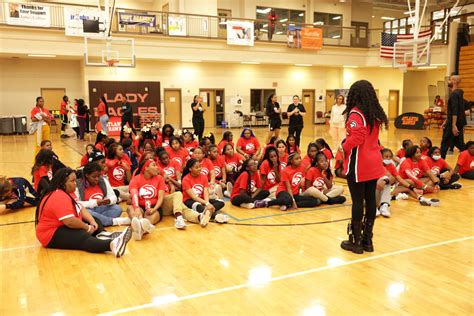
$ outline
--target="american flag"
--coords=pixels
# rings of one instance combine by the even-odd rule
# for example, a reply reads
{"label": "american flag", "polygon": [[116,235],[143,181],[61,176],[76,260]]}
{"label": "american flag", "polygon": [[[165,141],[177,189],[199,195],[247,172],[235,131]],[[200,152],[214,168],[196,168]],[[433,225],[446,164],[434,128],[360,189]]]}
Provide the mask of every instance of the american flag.
{"label": "american flag", "polygon": [[[394,50],[394,46],[395,42],[399,42],[406,41],[415,39],[413,34],[393,34],[382,32],[381,36],[380,57],[385,58],[393,58]],[[410,50],[414,49],[410,46],[398,46],[397,49],[397,58],[403,58],[404,50]],[[427,30],[419,33],[418,38],[424,38],[431,37],[432,32],[431,30]],[[419,44],[417,48],[419,53],[421,54],[427,44],[424,42]]]}

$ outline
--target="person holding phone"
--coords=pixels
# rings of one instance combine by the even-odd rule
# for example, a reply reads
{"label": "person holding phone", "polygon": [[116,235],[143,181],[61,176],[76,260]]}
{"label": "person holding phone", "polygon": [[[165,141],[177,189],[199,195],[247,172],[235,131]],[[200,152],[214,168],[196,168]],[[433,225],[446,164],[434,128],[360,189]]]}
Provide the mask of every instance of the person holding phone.
{"label": "person holding phone", "polygon": [[303,118],[306,114],[305,106],[301,104],[300,99],[298,95],[293,95],[293,103],[288,106],[287,112],[289,119],[289,124],[288,131],[289,135],[291,135],[295,137],[297,147],[300,147],[300,139],[302,130],[304,126]]}
{"label": "person holding phone", "polygon": [[202,140],[205,126],[205,123],[203,113],[205,112],[205,108],[201,105],[202,99],[199,95],[195,95],[193,99],[193,104],[192,102],[191,106],[193,113],[192,122],[194,130],[194,134],[198,137],[199,142]]}

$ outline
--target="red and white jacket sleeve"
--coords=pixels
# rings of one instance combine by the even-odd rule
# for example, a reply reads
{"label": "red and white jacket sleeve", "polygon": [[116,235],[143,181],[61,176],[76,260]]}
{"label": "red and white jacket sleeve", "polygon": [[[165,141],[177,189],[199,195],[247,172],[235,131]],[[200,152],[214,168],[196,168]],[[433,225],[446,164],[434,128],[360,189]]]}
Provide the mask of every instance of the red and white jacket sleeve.
{"label": "red and white jacket sleeve", "polygon": [[351,112],[346,124],[346,139],[342,147],[345,154],[346,154],[352,151],[352,149],[364,143],[364,141],[368,134],[367,126],[366,125],[365,120],[359,113]]}

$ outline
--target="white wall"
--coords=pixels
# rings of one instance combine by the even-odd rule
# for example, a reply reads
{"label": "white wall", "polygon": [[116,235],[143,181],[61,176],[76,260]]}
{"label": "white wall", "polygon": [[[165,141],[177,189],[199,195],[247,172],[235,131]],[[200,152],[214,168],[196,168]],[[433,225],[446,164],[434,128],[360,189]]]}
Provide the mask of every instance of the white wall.
{"label": "white wall", "polygon": [[410,71],[405,73],[403,86],[404,86],[403,102],[404,106],[404,112],[416,112],[422,114],[431,104],[433,100],[430,100],[428,94],[428,86],[433,85],[437,86],[437,81],[444,81],[445,74],[445,70],[441,69],[436,70],[424,71]]}
{"label": "white wall", "polygon": [[[81,72],[82,62],[78,61],[54,60],[26,59],[22,59],[0,58],[0,115],[4,116],[17,115],[29,115],[30,111],[35,105],[35,98],[41,95],[41,88],[65,88],[67,93],[71,99],[85,97]],[[51,106],[46,104],[47,108]]]}

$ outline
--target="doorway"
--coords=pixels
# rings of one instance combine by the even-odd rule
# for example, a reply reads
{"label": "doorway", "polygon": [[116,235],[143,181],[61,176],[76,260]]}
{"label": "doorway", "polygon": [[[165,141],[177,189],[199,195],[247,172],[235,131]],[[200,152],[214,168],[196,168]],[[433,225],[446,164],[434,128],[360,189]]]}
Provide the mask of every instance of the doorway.
{"label": "doorway", "polygon": [[351,46],[354,47],[368,47],[368,31],[369,23],[365,22],[359,22],[351,21],[351,26],[356,29],[355,30],[353,34],[351,34]]}
{"label": "doorway", "polygon": [[41,88],[41,96],[43,97],[44,101],[45,108],[46,108],[51,111],[52,110],[58,110],[60,109],[60,105],[63,100],[62,99],[65,94],[66,96],[66,89],[64,88]]}
{"label": "doorway", "polygon": [[302,103],[304,106],[306,111],[306,115],[303,117],[304,125],[305,126],[309,126],[314,124],[314,120],[315,98],[315,90],[313,89],[304,89],[302,92]]}
{"label": "doorway", "polygon": [[227,27],[226,23],[229,18],[231,18],[232,14],[232,11],[227,9],[218,9],[217,11],[219,19],[218,36],[220,38],[227,38]]}
{"label": "doorway", "polygon": [[182,113],[181,94],[181,89],[164,89],[164,110],[165,114],[164,121],[166,124],[170,124],[173,126],[177,126],[182,127],[181,122]]}
{"label": "doorway", "polygon": [[326,90],[326,107],[325,112],[328,112],[332,110],[332,107],[335,103],[335,90]]}
{"label": "doorway", "polygon": [[395,119],[398,115],[399,107],[399,90],[389,90],[389,96],[388,113],[388,117],[391,121],[391,119]]}
{"label": "doorway", "polygon": [[205,126],[209,127],[213,127],[220,126],[225,119],[225,89],[200,89],[200,95],[202,99],[201,105],[207,110],[204,113]]}

